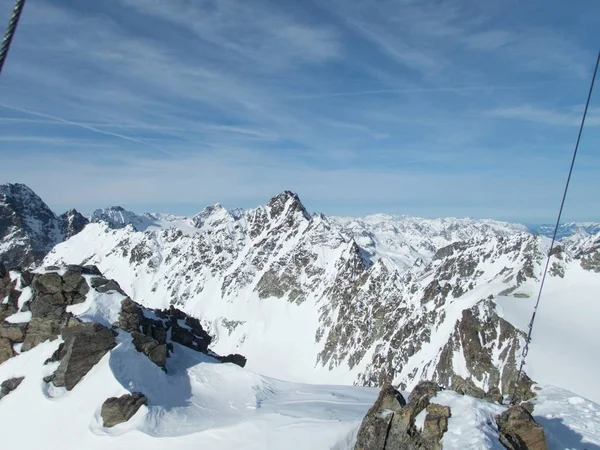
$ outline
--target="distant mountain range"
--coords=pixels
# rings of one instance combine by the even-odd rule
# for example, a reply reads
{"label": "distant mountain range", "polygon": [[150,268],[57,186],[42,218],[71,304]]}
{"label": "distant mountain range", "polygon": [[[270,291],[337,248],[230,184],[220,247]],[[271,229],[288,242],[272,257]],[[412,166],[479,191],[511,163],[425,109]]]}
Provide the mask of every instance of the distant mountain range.
{"label": "distant mountain range", "polygon": [[[503,393],[514,378],[528,318],[548,250],[548,226],[531,227],[492,220],[454,219],[423,219],[401,216],[375,215],[362,218],[339,218],[308,212],[297,195],[286,190],[255,209],[229,211],[217,203],[190,217],[161,214],[136,214],[117,206],[96,210],[88,219],[73,211],[57,217],[37,195],[24,185],[0,186],[0,260],[7,266],[94,264],[146,307],[167,308],[173,304],[200,320],[213,339],[216,351],[238,351],[247,356],[250,369],[282,379],[377,386],[387,381],[408,389],[424,378],[449,386],[456,377],[470,379],[481,389],[499,388]],[[561,230],[561,248],[553,254],[546,295],[551,298],[545,321],[555,326],[536,335],[543,346],[532,352],[528,373],[536,380],[569,387],[600,399],[600,390],[589,375],[600,372],[600,362],[585,358],[585,369],[570,375],[551,369],[560,345],[544,345],[561,325],[568,328],[563,337],[564,345],[595,353],[585,330],[594,328],[592,321],[600,275],[600,233],[594,234],[597,224],[566,224]],[[573,317],[578,303],[589,312],[582,318]],[[578,352],[568,350],[560,358],[577,360]]]}

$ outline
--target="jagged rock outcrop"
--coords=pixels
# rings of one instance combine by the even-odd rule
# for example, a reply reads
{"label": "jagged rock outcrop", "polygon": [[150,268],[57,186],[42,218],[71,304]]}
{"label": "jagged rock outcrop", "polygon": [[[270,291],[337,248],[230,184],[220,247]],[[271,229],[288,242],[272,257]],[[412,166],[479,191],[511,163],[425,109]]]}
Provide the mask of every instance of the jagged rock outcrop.
{"label": "jagged rock outcrop", "polygon": [[[488,389],[500,388],[501,392],[507,393],[509,385],[516,377],[517,371],[517,356],[526,335],[497,314],[494,303],[489,299],[484,299],[471,308],[462,311],[462,317],[456,324],[453,333],[441,353],[434,378],[443,385],[450,386],[457,383],[461,384],[460,379],[453,371],[453,360],[456,350],[462,353],[466,366],[471,377],[469,387],[461,386],[470,390],[469,395],[482,398],[481,393],[486,393],[480,386],[484,386]],[[473,381],[477,379],[478,387]]]}
{"label": "jagged rock outcrop", "polygon": [[547,450],[547,445],[544,430],[542,426],[535,422],[529,411],[520,405],[512,406],[496,418],[501,443],[509,450]]}
{"label": "jagged rock outcrop", "polygon": [[[199,320],[188,316],[183,312],[172,306],[167,310],[148,310],[127,297],[122,301],[120,314],[116,326],[131,333],[133,343],[136,349],[144,354],[161,368],[165,369],[168,355],[172,344],[167,342],[167,337],[170,333],[170,341],[183,345],[194,350],[206,353],[211,342],[211,338],[202,327]],[[238,357],[235,361],[241,361]]]}
{"label": "jagged rock outcrop", "polygon": [[[394,450],[398,449],[411,450],[441,450],[440,440],[447,429],[449,416],[452,414],[449,407],[430,403],[430,399],[442,388],[432,382],[426,381],[417,385],[411,393],[407,403],[403,398],[402,394],[390,385],[385,385],[381,390],[377,400],[367,413],[359,429],[355,446],[355,450]],[[422,431],[418,429],[415,423],[416,416],[426,409],[427,411],[424,426]]]}
{"label": "jagged rock outcrop", "polygon": [[72,209],[58,216],[59,229],[63,238],[65,240],[70,238],[80,232],[89,222],[89,220],[75,209]]}
{"label": "jagged rock outcrop", "polygon": [[64,387],[68,390],[72,390],[75,386],[106,353],[116,346],[116,332],[107,328],[100,324],[89,322],[85,323],[77,322],[62,329],[61,334],[64,341],[64,346],[61,350],[59,356],[60,364],[53,376],[52,381],[55,386]]}
{"label": "jagged rock outcrop", "polygon": [[0,261],[9,268],[18,267],[26,268],[32,265],[38,265],[49,251],[58,243],[74,235],[82,229],[82,220],[86,220],[77,211],[72,210],[59,217],[55,215],[39,196],[24,184],[9,184],[0,184],[0,249]]}
{"label": "jagged rock outcrop", "polygon": [[111,397],[104,402],[101,408],[101,415],[104,427],[112,427],[118,424],[128,421],[142,406],[147,404],[147,399],[141,392],[132,392],[134,393],[124,395],[120,397]]}
{"label": "jagged rock outcrop", "polygon": [[427,414],[426,415],[422,432],[422,439],[424,443],[424,447],[438,450],[442,449],[441,439],[446,431],[448,431],[448,420],[451,416],[451,411],[450,407],[432,403],[430,403],[426,409]]}
{"label": "jagged rock outcrop", "polygon": [[0,400],[7,395],[16,389],[21,384],[24,379],[24,377],[16,377],[3,381],[0,385]]}
{"label": "jagged rock outcrop", "polygon": [[237,365],[243,368],[246,364],[247,360],[247,358],[242,355],[238,354],[228,354],[230,355],[216,357],[220,362],[225,363],[232,363]]}

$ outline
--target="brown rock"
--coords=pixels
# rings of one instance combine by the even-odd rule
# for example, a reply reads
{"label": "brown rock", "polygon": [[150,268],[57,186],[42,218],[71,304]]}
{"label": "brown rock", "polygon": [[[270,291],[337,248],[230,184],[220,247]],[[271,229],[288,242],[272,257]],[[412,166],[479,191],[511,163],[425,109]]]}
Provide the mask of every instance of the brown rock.
{"label": "brown rock", "polygon": [[450,407],[432,403],[427,406],[427,412],[422,433],[422,438],[429,449],[442,450],[441,440],[442,436],[448,429],[448,420],[451,416],[451,412]]}
{"label": "brown rock", "polygon": [[0,364],[6,361],[14,356],[14,351],[12,346],[12,342],[9,339],[5,338],[0,338]]}
{"label": "brown rock", "polygon": [[547,445],[543,427],[537,424],[529,412],[522,405],[514,405],[496,418],[501,443],[509,450],[547,450]]}
{"label": "brown rock", "polygon": [[112,427],[120,423],[128,421],[139,409],[143,405],[147,405],[147,400],[143,393],[135,392],[134,393],[121,396],[122,397],[111,397],[104,402],[101,409],[101,416],[103,419],[103,425],[106,427]]}

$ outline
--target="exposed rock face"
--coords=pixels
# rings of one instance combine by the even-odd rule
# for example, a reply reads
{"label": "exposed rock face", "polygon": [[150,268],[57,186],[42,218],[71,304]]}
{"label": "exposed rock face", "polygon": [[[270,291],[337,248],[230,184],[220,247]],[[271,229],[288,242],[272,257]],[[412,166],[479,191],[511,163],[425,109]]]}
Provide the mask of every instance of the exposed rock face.
{"label": "exposed rock face", "polygon": [[[398,449],[413,450],[441,450],[440,440],[447,429],[448,419],[451,415],[450,408],[435,404],[430,404],[430,398],[436,394],[441,388],[433,382],[426,381],[417,385],[411,394],[407,403],[399,392],[389,385],[383,387],[378,398],[365,417],[358,432],[355,450],[394,450]],[[415,425],[416,416],[427,408],[427,413],[424,427],[422,432],[417,429]]]}
{"label": "exposed rock face", "polygon": [[426,446],[424,447],[438,450],[442,450],[441,440],[444,434],[448,429],[448,420],[451,416],[451,412],[450,407],[432,403],[431,403],[426,407],[427,412],[422,433],[422,438]]}
{"label": "exposed rock face", "polygon": [[523,406],[517,405],[511,407],[496,418],[501,442],[508,450],[547,450],[547,445],[543,428],[541,425],[537,424],[529,412]]}
{"label": "exposed rock face", "polygon": [[477,398],[484,398],[486,395],[485,391],[474,384],[472,380],[467,380],[457,375],[455,375],[452,380],[452,385],[451,383],[450,389],[462,395],[466,395]]}
{"label": "exposed rock face", "polygon": [[512,396],[512,400],[514,403],[518,403],[526,401],[533,398],[535,395],[532,389],[534,382],[524,373],[522,373],[518,383],[515,388],[516,379],[510,383],[509,390],[508,394]]}
{"label": "exposed rock face", "polygon": [[72,209],[58,216],[59,228],[61,233],[65,240],[75,235],[81,231],[89,222],[89,220],[76,210]]}
{"label": "exposed rock face", "polygon": [[16,389],[21,383],[24,379],[24,377],[16,377],[18,378],[13,378],[6,380],[0,384],[0,400],[7,395]]}
{"label": "exposed rock face", "polygon": [[135,331],[131,333],[136,350],[145,354],[150,360],[163,369],[166,369],[166,365],[168,354],[166,342],[162,342],[147,335]]}
{"label": "exposed rock face", "polygon": [[381,390],[377,399],[373,406],[370,408],[362,422],[357,437],[357,441],[355,446],[355,450],[382,450],[386,449],[387,438],[389,433],[391,422],[395,414],[400,414],[402,407],[407,404],[401,393],[393,388],[391,385],[385,385]]}
{"label": "exposed rock face", "polygon": [[23,184],[2,184],[0,188],[0,245],[3,249],[0,253],[0,261],[9,268],[18,267],[26,268],[32,265],[38,265],[46,254],[57,244],[81,230],[81,215],[73,210],[58,218],[50,209],[30,188]]}
{"label": "exposed rock face", "polygon": [[[167,359],[172,349],[172,343],[176,343],[200,352],[207,353],[211,338],[201,325],[198,319],[190,317],[180,310],[172,306],[167,310],[151,310],[143,307],[127,297],[122,302],[118,321],[115,325],[124,330],[131,333],[133,343],[136,349],[144,354],[153,362],[166,371]],[[241,355],[230,355],[223,357],[213,355],[222,362],[232,362],[243,367],[247,359]],[[167,341],[170,334],[170,342]]]}
{"label": "exposed rock face", "polygon": [[134,392],[134,393],[121,396],[122,397],[111,397],[104,402],[101,409],[101,415],[104,427],[112,427],[120,423],[128,421],[142,406],[147,404],[147,399],[142,393]]}
{"label": "exposed rock face", "polygon": [[48,340],[52,341],[58,338],[61,329],[64,323],[65,323],[69,320],[69,316],[61,316],[60,320],[55,320],[51,318],[35,317],[30,321],[22,347],[22,351],[27,351]]}
{"label": "exposed rock face", "polygon": [[24,341],[26,332],[27,326],[26,324],[14,324],[5,322],[0,324],[0,338],[5,338],[10,340],[14,343],[20,343]]}
{"label": "exposed rock face", "polygon": [[[484,397],[485,391],[475,384],[473,379],[477,380],[481,385],[487,385],[488,389],[499,388],[503,393],[508,393],[509,384],[516,378],[517,370],[516,364],[518,352],[525,337],[524,333],[517,329],[498,315],[492,300],[486,299],[469,309],[463,311],[461,320],[456,323],[455,329],[444,349],[437,366],[435,379],[444,385],[451,386],[458,392],[480,398]],[[468,370],[472,377],[468,382],[454,374],[452,367],[453,363],[453,353],[457,350],[462,351]],[[504,363],[498,365],[498,358]]]}
{"label": "exposed rock face", "polygon": [[54,375],[53,380],[54,385],[64,387],[68,390],[72,390],[75,386],[106,353],[116,346],[116,333],[100,324],[96,323],[75,323],[70,326],[62,329],[61,335],[66,343],[61,351],[60,364]]}
{"label": "exposed rock face", "polygon": [[0,364],[14,356],[14,352],[13,350],[12,343],[9,339],[5,338],[0,338]]}

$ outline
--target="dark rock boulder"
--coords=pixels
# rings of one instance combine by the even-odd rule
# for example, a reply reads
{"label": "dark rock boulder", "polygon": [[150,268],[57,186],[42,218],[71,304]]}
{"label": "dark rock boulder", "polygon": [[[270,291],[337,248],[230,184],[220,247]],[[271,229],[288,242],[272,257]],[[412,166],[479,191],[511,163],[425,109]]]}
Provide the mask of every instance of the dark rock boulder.
{"label": "dark rock boulder", "polygon": [[59,321],[63,318],[66,312],[66,307],[73,304],[83,303],[90,288],[85,279],[78,270],[73,268],[66,271],[62,278],[58,273],[54,272],[38,274],[34,277],[32,284],[34,294],[29,305],[33,317],[39,317]]}
{"label": "dark rock boulder", "polygon": [[81,273],[85,275],[91,275],[102,276],[102,274],[98,267],[94,265],[83,265],[82,267],[82,271]]}
{"label": "dark rock boulder", "polygon": [[24,379],[24,377],[15,377],[17,378],[13,378],[6,380],[0,384],[0,400],[7,395],[16,389],[21,383]]}
{"label": "dark rock boulder", "polygon": [[237,365],[243,368],[246,364],[247,360],[247,358],[242,355],[238,354],[228,354],[230,355],[217,357],[217,359],[223,363],[232,363]]}
{"label": "dark rock boulder", "polygon": [[[118,321],[115,325],[127,332],[140,331],[142,323],[144,320],[144,315],[141,306],[129,298],[125,298],[121,303],[121,308]],[[92,285],[94,288],[94,278],[92,278]]]}
{"label": "dark rock boulder", "polygon": [[110,279],[106,279],[102,277],[95,277],[91,279],[92,287],[98,291],[98,292],[105,293],[112,291],[115,291],[125,295],[118,283],[114,280]]}
{"label": "dark rock boulder", "polygon": [[175,323],[171,323],[171,337],[172,341],[201,352],[207,353],[210,340],[203,337],[198,337],[191,329],[182,327]]}
{"label": "dark rock boulder", "polygon": [[120,423],[128,421],[139,410],[141,406],[147,404],[147,399],[142,393],[134,392],[134,393],[121,396],[122,397],[111,397],[104,402],[101,409],[101,415],[104,427],[112,427]]}
{"label": "dark rock boulder", "polygon": [[96,323],[82,323],[80,322],[64,328],[61,333],[64,340],[64,347],[61,352],[62,356],[60,364],[53,377],[53,382],[55,386],[64,387],[68,390],[72,390],[75,386],[106,353],[116,346],[116,333],[100,324]]}
{"label": "dark rock boulder", "polygon": [[58,273],[53,272],[49,273],[37,274],[34,278],[32,284],[33,296],[30,302],[30,309],[34,318],[46,318],[54,320],[60,320],[66,312],[66,308],[68,301],[63,289],[63,281],[61,277]]}
{"label": "dark rock boulder", "polygon": [[547,450],[547,445],[543,427],[536,422],[528,411],[522,405],[515,405],[496,417],[499,433],[500,441],[508,450]]}
{"label": "dark rock boulder", "polygon": [[0,261],[0,280],[8,275],[8,271],[4,265]]}
{"label": "dark rock boulder", "polygon": [[166,344],[162,343],[151,337],[136,331],[131,333],[133,339],[133,343],[136,349],[144,354],[153,362],[164,370],[166,370],[166,360],[168,356],[168,349]]}
{"label": "dark rock boulder", "polygon": [[67,298],[68,304],[76,304],[84,302],[87,294],[90,289],[85,279],[81,274],[80,270],[71,268],[62,276],[64,293]]}

